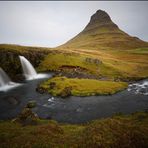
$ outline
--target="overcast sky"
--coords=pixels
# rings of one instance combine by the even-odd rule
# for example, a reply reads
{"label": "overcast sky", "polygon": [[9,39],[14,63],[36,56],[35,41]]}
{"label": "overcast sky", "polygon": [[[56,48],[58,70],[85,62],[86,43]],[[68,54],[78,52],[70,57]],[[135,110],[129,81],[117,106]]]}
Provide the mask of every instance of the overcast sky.
{"label": "overcast sky", "polygon": [[55,47],[60,45],[64,43],[76,35],[81,31],[82,31],[89,21],[91,16],[99,9],[105,10],[111,17],[114,22],[119,26],[119,28],[131,35],[136,36],[148,42],[148,2],[144,1],[140,2],[136,1],[130,2],[129,1],[125,2],[118,1],[104,2],[98,1],[90,2],[86,1],[78,2],[80,1],[68,2],[53,1],[45,2],[40,1],[36,2],[25,2],[21,1],[15,2],[4,2],[0,1],[0,43],[7,43],[25,45],[38,46],[42,46]]}

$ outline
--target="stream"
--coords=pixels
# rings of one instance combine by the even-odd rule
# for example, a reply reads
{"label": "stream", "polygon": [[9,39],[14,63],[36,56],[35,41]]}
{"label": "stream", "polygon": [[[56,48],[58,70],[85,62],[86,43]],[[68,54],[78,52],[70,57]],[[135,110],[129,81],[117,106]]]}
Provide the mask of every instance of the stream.
{"label": "stream", "polygon": [[[105,96],[101,96],[79,97],[75,97],[73,96],[63,99],[59,97],[53,97],[49,94],[41,94],[36,91],[36,88],[39,83],[47,79],[46,77],[41,79],[37,79],[26,81],[20,85],[12,89],[8,90],[4,92],[0,92],[0,120],[5,120],[15,118],[21,111],[29,101],[34,100],[37,102],[37,107],[33,108],[33,112],[37,113],[40,118],[52,119],[62,123],[85,123],[93,120],[102,118],[109,117],[117,113],[122,113],[127,114],[132,113],[138,111],[143,111],[148,110],[148,95],[146,94],[136,92],[138,85],[134,86],[130,85],[128,89],[117,93],[113,95]],[[148,80],[144,80],[136,83],[137,84],[141,84],[147,82]],[[146,92],[148,89],[147,85],[144,85]],[[48,78],[53,76],[52,74],[48,74]]]}

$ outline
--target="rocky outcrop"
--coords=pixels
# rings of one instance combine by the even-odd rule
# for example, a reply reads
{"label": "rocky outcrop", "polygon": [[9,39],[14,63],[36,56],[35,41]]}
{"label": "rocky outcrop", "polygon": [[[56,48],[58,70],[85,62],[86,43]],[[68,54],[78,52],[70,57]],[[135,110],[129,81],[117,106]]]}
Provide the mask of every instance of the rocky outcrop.
{"label": "rocky outcrop", "polygon": [[[34,67],[37,67],[39,64],[44,58],[50,51],[46,49],[29,47],[20,46],[12,45],[0,45],[0,67],[4,69],[6,73],[10,76],[13,81],[17,81],[25,79],[24,78],[22,74],[22,70],[19,58],[18,56],[21,55],[25,57],[32,63]],[[19,46],[19,50],[18,48]]]}
{"label": "rocky outcrop", "polygon": [[103,62],[98,59],[88,58],[87,59],[86,57],[85,62],[94,64],[98,65],[102,63]]}
{"label": "rocky outcrop", "polygon": [[112,29],[119,29],[117,25],[113,23],[110,17],[105,11],[99,10],[95,13],[95,14],[91,16],[90,22],[88,24],[85,28],[84,31],[88,31],[94,29],[98,29],[102,27],[106,27]]}
{"label": "rocky outcrop", "polygon": [[31,109],[35,107],[36,106],[36,102],[32,101],[30,101],[18,116],[18,117],[11,121],[14,122],[18,122],[22,124],[23,125],[35,125],[39,122],[37,122],[39,118],[37,114],[33,113]]}

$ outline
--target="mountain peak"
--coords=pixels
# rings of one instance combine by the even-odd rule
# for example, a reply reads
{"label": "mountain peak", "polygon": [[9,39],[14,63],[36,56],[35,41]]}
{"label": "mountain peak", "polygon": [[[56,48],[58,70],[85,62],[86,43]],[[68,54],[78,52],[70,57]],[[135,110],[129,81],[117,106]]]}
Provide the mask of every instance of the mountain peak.
{"label": "mountain peak", "polygon": [[100,22],[98,23],[102,23],[111,22],[111,18],[110,17],[106,12],[102,10],[98,10],[98,12],[97,10],[95,14],[91,16],[91,18],[90,22],[95,23]]}
{"label": "mountain peak", "polygon": [[84,30],[85,31],[86,31],[99,28],[105,27],[111,30],[114,29],[118,29],[118,26],[114,23],[112,21],[110,17],[105,11],[101,10],[97,10],[95,14],[92,15],[90,21]]}

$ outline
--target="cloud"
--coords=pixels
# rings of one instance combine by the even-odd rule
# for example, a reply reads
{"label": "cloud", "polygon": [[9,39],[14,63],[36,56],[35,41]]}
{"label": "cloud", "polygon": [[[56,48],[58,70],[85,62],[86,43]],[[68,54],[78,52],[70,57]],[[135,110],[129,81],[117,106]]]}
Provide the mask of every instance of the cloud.
{"label": "cloud", "polygon": [[0,21],[1,19],[0,28],[0,43],[12,43],[24,45],[45,46],[53,47],[58,46],[62,44],[70,39],[83,30],[89,21],[92,14],[99,9],[106,10],[104,11],[108,12],[114,22],[123,30],[133,36],[137,36],[144,40],[148,41],[147,19],[148,17],[148,2],[117,2],[112,1],[110,2],[105,1],[105,2],[98,1],[90,2],[85,1],[81,2],[77,1],[62,2],[58,1],[44,2],[39,1],[37,2],[31,2],[0,2]]}

